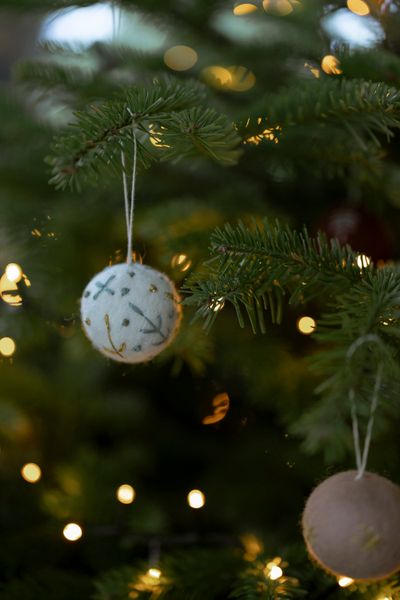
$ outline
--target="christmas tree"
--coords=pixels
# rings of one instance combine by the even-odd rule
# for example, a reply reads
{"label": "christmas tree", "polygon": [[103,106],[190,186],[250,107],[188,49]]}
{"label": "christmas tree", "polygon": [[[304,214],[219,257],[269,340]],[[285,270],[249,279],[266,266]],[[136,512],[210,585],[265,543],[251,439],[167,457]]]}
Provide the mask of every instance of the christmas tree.
{"label": "christmas tree", "polygon": [[396,228],[399,223],[400,3],[395,0],[349,0],[345,2],[305,0],[224,1],[132,0],[98,3],[88,0],[1,0],[3,45],[1,103],[0,378],[1,490],[1,598],[5,600],[116,600],[143,599],[200,600],[307,598],[400,599],[400,540],[400,470],[398,428],[400,282]]}

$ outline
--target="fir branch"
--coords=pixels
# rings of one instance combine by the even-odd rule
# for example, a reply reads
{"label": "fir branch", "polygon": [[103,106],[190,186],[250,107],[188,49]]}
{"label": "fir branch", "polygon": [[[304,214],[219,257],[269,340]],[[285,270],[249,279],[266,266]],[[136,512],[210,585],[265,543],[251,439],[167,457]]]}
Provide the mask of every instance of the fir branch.
{"label": "fir branch", "polygon": [[[380,142],[377,136],[382,135],[389,140],[394,134],[393,130],[400,127],[400,90],[385,84],[355,79],[354,80],[325,78],[294,88],[286,89],[276,94],[265,97],[257,106],[253,118],[253,136],[257,133],[261,134],[265,127],[282,127],[282,137],[301,126],[316,126],[325,128],[328,124],[348,133],[355,143],[361,147],[368,141],[380,146]],[[244,126],[249,127],[248,120]]]}
{"label": "fir branch", "polygon": [[[185,291],[193,294],[184,302],[197,308],[197,317],[204,318],[206,328],[211,326],[224,302],[232,302],[239,317],[239,324],[244,325],[240,307],[246,309],[253,331],[265,331],[264,312],[268,308],[274,321],[278,322],[276,302],[282,303],[285,295],[290,303],[304,303],[321,294],[328,296],[330,312],[318,321],[315,339],[324,345],[324,351],[314,355],[311,364],[323,381],[316,391],[322,395],[322,401],[306,410],[291,430],[305,437],[305,448],[312,452],[324,449],[329,457],[332,448],[342,457],[351,447],[351,438],[347,424],[349,416],[349,390],[354,389],[359,401],[361,414],[368,408],[374,383],[376,364],[384,364],[384,383],[379,395],[385,400],[386,412],[392,410],[390,401],[398,394],[400,383],[400,356],[398,348],[398,338],[400,334],[400,272],[395,268],[376,269],[371,265],[361,268],[357,265],[357,254],[347,246],[341,247],[336,240],[328,241],[323,234],[311,239],[306,230],[299,233],[277,223],[272,227],[267,221],[263,229],[248,230],[240,223],[235,229],[229,225],[215,232],[211,241],[211,249],[214,255],[203,271],[189,278]],[[349,350],[357,340],[369,335],[377,336],[381,344],[364,343],[350,361],[348,357]],[[385,428],[385,413],[380,413],[381,430]]]}
{"label": "fir branch", "polygon": [[[250,231],[241,223],[235,228],[229,225],[215,231],[211,239],[211,251],[215,256],[207,264],[207,269],[190,277],[184,290],[192,295],[185,300],[186,304],[197,307],[197,316],[205,318],[205,327],[210,328],[219,311],[216,309],[227,301],[231,302],[240,316],[242,306],[247,312],[254,331],[264,331],[263,310],[270,309],[272,322],[280,322],[283,295],[289,294],[289,303],[305,302],[327,290],[345,289],[349,285],[360,281],[361,271],[357,264],[357,254],[348,247],[341,247],[336,240],[328,241],[322,233],[316,239],[310,238],[305,229],[302,233],[295,232],[277,223],[273,227],[266,221],[263,229],[257,227]],[[239,316],[239,321],[242,327],[244,320]]]}
{"label": "fir branch", "polygon": [[[122,144],[127,143],[127,148],[132,146],[132,128],[134,127],[137,140],[138,161],[144,167],[148,167],[150,163],[158,159],[177,159],[186,154],[192,155],[194,151],[224,163],[232,163],[237,157],[236,147],[239,140],[227,118],[199,105],[204,101],[204,88],[192,81],[186,84],[167,78],[161,78],[148,87],[140,86],[127,90],[117,99],[76,114],[76,122],[71,125],[64,135],[56,140],[53,155],[48,161],[53,167],[52,183],[61,189],[72,184],[78,185],[81,179],[96,181],[100,172],[109,171],[120,171],[120,152]],[[150,143],[150,137],[155,141],[155,146]]]}

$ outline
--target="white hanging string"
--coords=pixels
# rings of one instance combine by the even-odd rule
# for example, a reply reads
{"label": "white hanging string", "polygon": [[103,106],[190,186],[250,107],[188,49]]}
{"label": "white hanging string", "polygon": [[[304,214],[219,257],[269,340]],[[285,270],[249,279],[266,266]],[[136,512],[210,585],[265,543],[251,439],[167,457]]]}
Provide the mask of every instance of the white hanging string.
{"label": "white hanging string", "polygon": [[[121,157],[124,199],[125,214],[127,234],[127,263],[131,265],[132,261],[133,227],[135,200],[136,171],[137,157],[137,143],[135,133],[132,126],[133,146],[133,159],[130,194],[129,195],[126,159],[122,144]],[[115,45],[120,31],[122,16],[122,12],[121,7],[117,7],[117,2],[114,0],[112,3],[112,40]],[[133,115],[128,106],[127,110],[133,119]]]}
{"label": "white hanging string", "polygon": [[121,7],[117,7],[117,2],[114,0],[111,5],[112,17],[112,40],[113,44],[115,44],[119,35],[121,26],[122,14]]}
{"label": "white hanging string", "polygon": [[[356,479],[361,479],[366,471],[367,464],[373,429],[375,414],[378,405],[379,397],[379,393],[382,381],[383,366],[383,362],[380,361],[377,368],[374,387],[371,399],[369,415],[366,432],[363,449],[361,451],[361,443],[357,410],[355,391],[353,387],[349,390],[349,397],[351,408],[353,439],[356,459],[357,471]],[[350,347],[347,353],[347,359],[349,363],[355,353],[363,344],[372,342],[381,345],[382,343],[381,339],[376,334],[368,334],[358,338]]]}
{"label": "white hanging string", "polygon": [[121,151],[122,176],[123,180],[124,202],[127,233],[127,263],[132,264],[133,227],[135,202],[136,172],[137,160],[137,145],[136,136],[134,131],[132,128],[133,144],[133,156],[130,195],[129,192],[125,153],[123,149]]}

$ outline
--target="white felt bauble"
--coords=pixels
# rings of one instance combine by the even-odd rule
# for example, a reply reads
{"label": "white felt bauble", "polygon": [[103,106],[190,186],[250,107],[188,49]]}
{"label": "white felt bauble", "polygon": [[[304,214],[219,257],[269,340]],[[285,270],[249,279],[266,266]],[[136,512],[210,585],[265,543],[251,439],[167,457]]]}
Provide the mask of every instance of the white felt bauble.
{"label": "white felt bauble", "polygon": [[179,303],[179,297],[173,284],[165,274],[139,263],[128,264],[124,263],[111,266],[94,276],[85,289],[81,301],[81,315],[83,327],[87,336],[95,347],[104,355],[114,360],[126,363],[138,363],[150,360],[167,347],[173,339],[179,326],[181,317],[181,307]]}
{"label": "white felt bauble", "polygon": [[303,533],[309,553],[323,568],[338,576],[346,576],[356,580],[380,580],[400,570],[400,488],[387,479],[378,475],[366,472],[360,479],[356,479],[358,471],[347,471],[332,476],[319,485],[308,498],[302,520]]}

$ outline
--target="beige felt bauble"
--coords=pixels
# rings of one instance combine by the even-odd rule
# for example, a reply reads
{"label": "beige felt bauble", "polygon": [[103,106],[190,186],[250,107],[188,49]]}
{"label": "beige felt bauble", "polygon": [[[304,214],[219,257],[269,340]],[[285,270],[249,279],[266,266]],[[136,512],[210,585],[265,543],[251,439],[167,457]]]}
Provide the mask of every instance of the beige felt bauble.
{"label": "beige felt bauble", "polygon": [[387,577],[400,569],[400,488],[384,477],[366,472],[360,479],[356,479],[357,471],[346,471],[333,476],[318,485],[307,500],[302,520],[304,538],[310,555],[325,569],[338,576],[346,576],[356,580],[377,580]]}
{"label": "beige felt bauble", "polygon": [[96,349],[109,358],[126,363],[138,363],[150,360],[167,347],[174,338],[179,326],[181,317],[181,308],[175,286],[166,275],[145,265],[134,263],[132,264],[119,264],[108,267],[93,277],[85,289],[81,301],[81,315],[84,331]]}

